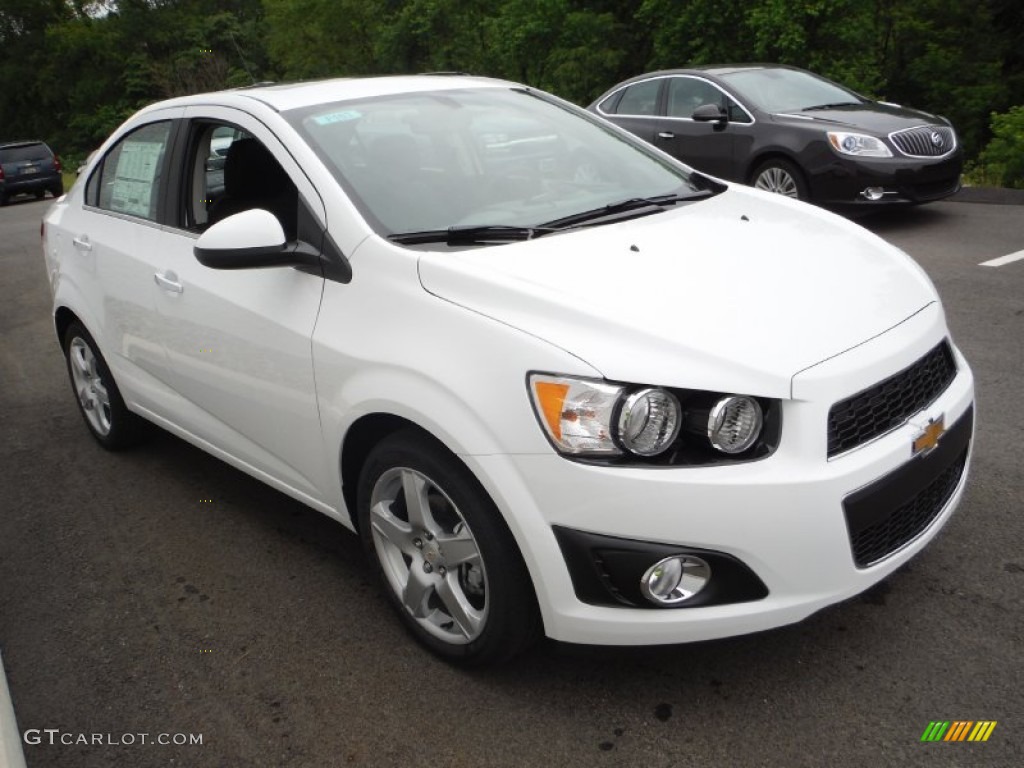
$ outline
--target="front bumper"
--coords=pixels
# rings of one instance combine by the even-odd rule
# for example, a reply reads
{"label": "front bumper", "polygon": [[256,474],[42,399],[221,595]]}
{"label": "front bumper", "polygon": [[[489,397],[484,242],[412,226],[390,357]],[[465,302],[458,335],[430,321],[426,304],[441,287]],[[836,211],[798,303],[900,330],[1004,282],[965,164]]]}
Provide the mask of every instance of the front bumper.
{"label": "front bumper", "polygon": [[[831,160],[818,168],[810,169],[808,181],[810,185],[812,199],[819,204],[842,206],[883,206],[895,203],[903,204],[936,201],[956,193],[961,187],[960,177],[963,167],[962,151],[958,150],[946,158],[930,159],[901,157],[853,160],[832,155]],[[869,200],[862,193],[870,187],[882,188],[883,194],[880,200]]]}
{"label": "front bumper", "polygon": [[[947,334],[937,306],[872,341],[794,377],[793,398],[783,404],[783,438],[775,455],[761,461],[733,466],[666,468],[612,468],[576,463],[554,455],[474,456],[470,461],[506,514],[530,568],[549,637],[579,643],[638,645],[696,641],[758,631],[796,622],[827,606],[863,592],[915,556],[945,526],[963,493],[970,456],[971,426],[967,430],[963,470],[941,507],[906,543],[876,562],[860,566],[855,562],[844,502],[910,463],[910,447],[925,422],[942,414],[949,426],[969,416],[973,401],[973,378],[964,358],[956,352],[958,373],[948,388],[927,408],[890,433],[832,459],[826,459],[826,422],[829,405],[914,362]],[[595,603],[581,600],[553,527],[630,540],[722,553],[747,567],[768,590],[764,598],[668,610]]]}

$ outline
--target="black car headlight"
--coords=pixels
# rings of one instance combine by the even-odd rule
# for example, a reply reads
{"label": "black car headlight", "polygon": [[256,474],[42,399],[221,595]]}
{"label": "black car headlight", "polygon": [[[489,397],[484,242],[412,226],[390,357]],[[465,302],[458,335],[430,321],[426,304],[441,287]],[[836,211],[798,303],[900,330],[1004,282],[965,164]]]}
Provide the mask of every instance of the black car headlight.
{"label": "black car headlight", "polygon": [[775,400],[732,394],[624,384],[586,378],[536,373],[529,375],[529,389],[533,406],[541,426],[554,448],[564,456],[583,460],[622,464],[691,465],[755,460],[770,454],[777,444],[780,425],[780,403]]}

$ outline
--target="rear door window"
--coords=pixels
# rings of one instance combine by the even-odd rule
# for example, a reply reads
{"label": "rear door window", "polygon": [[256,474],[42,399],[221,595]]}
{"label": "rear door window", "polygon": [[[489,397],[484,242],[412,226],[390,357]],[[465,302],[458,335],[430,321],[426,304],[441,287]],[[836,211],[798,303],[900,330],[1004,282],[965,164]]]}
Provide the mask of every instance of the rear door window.
{"label": "rear door window", "polygon": [[624,115],[630,115],[653,116],[657,114],[658,98],[662,82],[659,78],[658,80],[650,80],[634,84],[626,88],[615,110],[615,114]]}

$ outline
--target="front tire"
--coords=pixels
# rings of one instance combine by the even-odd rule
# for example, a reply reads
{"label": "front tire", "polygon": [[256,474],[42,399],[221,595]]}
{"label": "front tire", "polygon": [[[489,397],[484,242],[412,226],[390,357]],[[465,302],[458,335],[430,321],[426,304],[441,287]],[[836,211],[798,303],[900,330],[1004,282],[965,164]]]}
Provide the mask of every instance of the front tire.
{"label": "front tire", "polygon": [[755,188],[785,196],[794,199],[805,201],[809,200],[809,194],[807,184],[801,171],[795,164],[780,158],[773,158],[759,166],[752,175],[751,184]]}
{"label": "front tire", "polygon": [[526,650],[539,635],[540,621],[531,581],[514,540],[491,499],[460,460],[434,439],[415,430],[404,430],[383,440],[369,453],[357,487],[360,536],[387,593],[409,631],[428,649],[448,661],[477,665],[502,662]]}
{"label": "front tire", "polygon": [[145,422],[127,409],[111,373],[94,340],[79,322],[72,322],[66,331],[63,345],[71,384],[81,413],[91,433],[100,445],[109,450],[119,450],[135,444],[143,435]]}

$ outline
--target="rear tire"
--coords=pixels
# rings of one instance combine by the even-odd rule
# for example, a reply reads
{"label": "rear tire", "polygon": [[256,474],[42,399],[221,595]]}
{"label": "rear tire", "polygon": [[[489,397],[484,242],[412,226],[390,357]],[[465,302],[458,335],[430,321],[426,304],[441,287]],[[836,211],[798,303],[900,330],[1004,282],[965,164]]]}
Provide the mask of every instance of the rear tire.
{"label": "rear tire", "polygon": [[51,193],[55,199],[64,194],[63,184],[59,184],[51,189]]}
{"label": "rear tire", "polygon": [[466,466],[435,439],[410,428],[387,437],[372,449],[362,471],[358,488],[358,513],[361,539],[391,601],[409,631],[425,647],[448,662],[479,666],[504,661],[526,650],[540,636],[540,619],[531,580],[513,537],[495,505]]}
{"label": "rear tire", "polygon": [[94,340],[77,320],[69,326],[65,334],[63,344],[71,385],[81,413],[91,434],[106,450],[117,450],[127,448],[137,443],[144,434],[146,422],[127,409],[113,377]]}
{"label": "rear tire", "polygon": [[34,193],[37,200],[42,200],[45,196],[45,190],[39,190]]}

